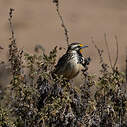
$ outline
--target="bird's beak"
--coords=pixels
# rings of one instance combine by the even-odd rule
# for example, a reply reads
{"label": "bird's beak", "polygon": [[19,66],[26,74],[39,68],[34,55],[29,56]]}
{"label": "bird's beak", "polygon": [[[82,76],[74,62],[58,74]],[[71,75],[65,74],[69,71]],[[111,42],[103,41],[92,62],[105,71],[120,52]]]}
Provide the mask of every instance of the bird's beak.
{"label": "bird's beak", "polygon": [[82,49],[88,47],[88,45],[85,45],[85,46],[81,44],[80,45],[80,54],[82,51]]}
{"label": "bird's beak", "polygon": [[88,45],[85,45],[85,46],[81,44],[80,45],[80,49],[82,49],[88,47]]}

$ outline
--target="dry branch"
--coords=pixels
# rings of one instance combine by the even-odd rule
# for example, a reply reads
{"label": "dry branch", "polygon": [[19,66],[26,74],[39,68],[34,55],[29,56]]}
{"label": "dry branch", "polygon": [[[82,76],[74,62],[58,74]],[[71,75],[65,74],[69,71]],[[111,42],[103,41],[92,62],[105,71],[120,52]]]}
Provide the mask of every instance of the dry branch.
{"label": "dry branch", "polygon": [[65,39],[67,43],[67,47],[69,44],[69,37],[68,30],[65,24],[62,16],[60,11],[59,4],[59,0],[53,0],[53,3],[57,4],[56,5],[56,9],[59,19],[60,17],[61,23],[62,28],[63,26],[65,37]]}

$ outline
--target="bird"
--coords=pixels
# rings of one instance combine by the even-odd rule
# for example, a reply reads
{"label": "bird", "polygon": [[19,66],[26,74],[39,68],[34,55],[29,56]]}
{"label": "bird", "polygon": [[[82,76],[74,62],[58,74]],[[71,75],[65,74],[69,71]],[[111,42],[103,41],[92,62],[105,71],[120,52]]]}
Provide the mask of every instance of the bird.
{"label": "bird", "polygon": [[82,53],[82,49],[86,48],[87,46],[88,48],[88,45],[84,45],[80,43],[76,42],[72,43],[68,46],[66,53],[58,60],[58,62],[55,67],[54,72],[57,75],[64,75],[62,76],[69,80],[72,79],[78,75],[80,71],[84,68],[89,64],[90,58],[86,59],[83,57]]}

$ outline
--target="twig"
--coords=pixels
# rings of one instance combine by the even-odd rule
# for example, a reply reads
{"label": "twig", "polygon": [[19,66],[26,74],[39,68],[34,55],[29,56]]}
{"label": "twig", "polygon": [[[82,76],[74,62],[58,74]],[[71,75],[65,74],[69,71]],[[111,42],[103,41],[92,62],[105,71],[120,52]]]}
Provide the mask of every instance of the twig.
{"label": "twig", "polygon": [[126,54],[126,71],[125,69],[126,77],[126,83],[127,81],[127,51]]}
{"label": "twig", "polygon": [[13,13],[14,9],[10,8],[9,15],[9,19],[8,17],[10,30],[11,34],[11,37],[9,38],[10,42],[9,49],[9,60],[11,64],[11,68],[12,70],[13,76],[16,76],[20,74],[21,72],[21,67],[22,61],[21,60],[23,51],[18,50],[16,43],[15,34],[13,28],[12,20],[13,16]]}
{"label": "twig", "polygon": [[119,53],[118,48],[118,40],[117,36],[115,36],[116,48],[116,57],[115,62],[113,67],[115,70],[116,63],[117,65],[118,57],[118,51]]}
{"label": "twig", "polygon": [[108,53],[109,60],[110,64],[112,70],[114,70],[112,64],[112,62],[109,49],[107,39],[106,32],[104,35],[105,43]]}
{"label": "twig", "polygon": [[8,21],[9,19],[9,23],[11,34],[11,38],[14,42],[15,41],[14,32],[12,22],[13,13],[14,9],[12,8],[10,8],[9,17]]}
{"label": "twig", "polygon": [[63,17],[62,16],[60,12],[59,5],[59,0],[53,0],[53,3],[57,4],[56,5],[56,10],[59,17],[61,21],[61,26],[63,27],[65,36],[65,39],[67,43],[67,47],[69,44],[69,39],[68,30],[64,23]]}
{"label": "twig", "polygon": [[98,48],[93,39],[94,38],[90,38],[92,39],[93,46],[94,45],[98,52],[100,59],[100,63],[102,68],[101,72],[105,73],[106,72],[107,72],[108,65],[104,63],[103,56],[102,57],[103,51],[103,50]]}
{"label": "twig", "polygon": [[94,46],[97,50],[100,58],[100,63],[103,63],[103,57],[102,56],[103,50],[100,50],[95,43],[93,39],[93,37],[91,37],[91,40]]}

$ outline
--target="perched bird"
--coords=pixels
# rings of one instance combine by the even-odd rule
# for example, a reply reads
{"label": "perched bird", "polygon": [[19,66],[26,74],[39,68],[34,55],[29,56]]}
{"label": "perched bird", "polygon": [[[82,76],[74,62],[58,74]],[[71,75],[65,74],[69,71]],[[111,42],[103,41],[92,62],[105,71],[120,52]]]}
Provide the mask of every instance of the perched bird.
{"label": "perched bird", "polygon": [[56,66],[55,67],[54,73],[58,75],[62,75],[66,78],[70,80],[71,79],[77,76],[79,73],[83,68],[84,66],[84,68],[89,64],[90,58],[86,59],[83,57],[81,51],[82,53],[82,49],[88,47],[86,44],[85,46],[79,43],[75,42],[76,43],[73,43],[69,45],[67,50],[65,54],[60,58]]}

